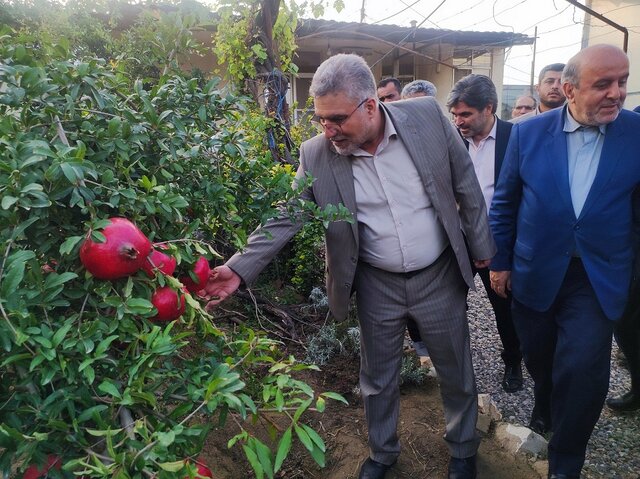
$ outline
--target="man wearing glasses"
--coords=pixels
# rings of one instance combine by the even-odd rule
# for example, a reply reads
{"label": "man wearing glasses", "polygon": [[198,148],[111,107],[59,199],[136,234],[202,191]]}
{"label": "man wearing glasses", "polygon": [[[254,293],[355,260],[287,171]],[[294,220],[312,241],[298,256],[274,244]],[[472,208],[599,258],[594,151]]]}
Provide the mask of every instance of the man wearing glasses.
{"label": "man wearing glasses", "polygon": [[[476,476],[475,457],[479,440],[476,433],[477,403],[475,379],[471,359],[465,301],[468,288],[474,285],[463,233],[468,237],[470,253],[477,267],[487,267],[496,249],[488,227],[485,202],[467,152],[458,134],[432,97],[382,105],[376,96],[376,82],[366,62],[360,56],[339,54],[323,62],[314,75],[310,90],[315,102],[315,119],[322,127],[324,133],[302,144],[297,179],[310,174],[316,180],[301,195],[322,207],[341,203],[352,212],[355,222],[331,222],[326,231],[327,291],[331,312],[338,321],[346,319],[351,293],[356,292],[361,338],[360,384],[368,427],[370,454],[360,468],[359,479],[383,479],[401,453],[397,429],[400,396],[399,381],[405,327],[408,317],[416,321],[439,376],[446,423],[445,439],[450,449],[449,479],[470,479]],[[209,303],[210,308],[234,292],[242,282],[249,285],[280,249],[303,226],[288,215],[272,220],[250,236],[247,248],[213,271],[206,288],[207,294],[218,298]]]}
{"label": "man wearing glasses", "polygon": [[536,107],[537,103],[536,99],[530,95],[522,95],[517,97],[511,114],[513,119],[526,114],[533,111]]}

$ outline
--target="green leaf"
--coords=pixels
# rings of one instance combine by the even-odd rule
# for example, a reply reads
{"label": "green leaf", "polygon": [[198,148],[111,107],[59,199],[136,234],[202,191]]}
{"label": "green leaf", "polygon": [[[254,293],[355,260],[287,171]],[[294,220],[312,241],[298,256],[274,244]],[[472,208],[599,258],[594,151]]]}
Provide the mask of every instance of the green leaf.
{"label": "green leaf", "polygon": [[118,338],[118,336],[116,335],[111,335],[101,341],[96,348],[95,353],[96,357],[101,355],[108,349],[110,345],[114,340]]}
{"label": "green leaf", "polygon": [[85,237],[83,236],[71,236],[66,239],[60,246],[59,251],[61,255],[67,255],[71,253],[76,245]]}
{"label": "green leaf", "polygon": [[292,430],[290,426],[285,432],[279,442],[276,456],[274,464],[274,472],[279,471],[284,461],[288,455],[290,451],[292,443]]}
{"label": "green leaf", "polygon": [[256,475],[256,479],[262,479],[264,476],[264,471],[256,453],[247,445],[243,445],[243,449],[248,460]]}
{"label": "green leaf", "polygon": [[12,206],[18,201],[18,198],[13,196],[7,195],[6,195],[2,197],[1,206],[3,210],[7,210]]}
{"label": "green leaf", "polygon": [[96,415],[103,411],[108,409],[108,406],[104,405],[97,405],[89,408],[83,411],[78,417],[78,422],[84,422],[91,419]]}
{"label": "green leaf", "polygon": [[45,290],[50,290],[56,288],[61,285],[69,281],[78,277],[76,273],[69,272],[65,272],[60,275],[54,272],[47,275],[44,285]]}
{"label": "green leaf", "polygon": [[320,395],[322,396],[336,400],[341,402],[347,405],[349,404],[347,400],[341,395],[337,393],[333,392],[325,392]]}
{"label": "green leaf", "polygon": [[309,426],[303,423],[302,427],[307,433],[313,442],[321,451],[326,452],[326,447],[324,442],[317,432]]}
{"label": "green leaf", "polygon": [[161,469],[171,472],[177,472],[184,468],[185,464],[185,461],[177,461],[173,462],[168,462],[160,463],[158,464]]}
{"label": "green leaf", "polygon": [[321,468],[325,467],[325,453],[318,448],[313,448],[310,452],[310,453],[312,457],[315,461]]}
{"label": "green leaf", "polygon": [[52,339],[52,344],[54,348],[58,346],[64,338],[69,330],[70,330],[74,322],[70,321],[66,321],[64,325],[57,330]]}
{"label": "green leaf", "polygon": [[126,308],[125,308],[128,313],[135,314],[143,314],[151,312],[154,306],[149,300],[142,298],[128,298],[125,303]]}
{"label": "green leaf", "polygon": [[86,431],[91,435],[95,437],[112,437],[120,433],[124,429],[118,428],[120,429],[111,429],[103,430],[93,429],[87,428]]}
{"label": "green leaf", "polygon": [[172,444],[173,444],[176,438],[175,432],[173,431],[169,431],[167,432],[156,432],[155,436],[160,444],[164,447],[168,447]]}
{"label": "green leaf", "polygon": [[121,394],[118,389],[116,385],[111,381],[105,379],[98,387],[99,390],[114,397],[118,398],[122,398]]}
{"label": "green leaf", "polygon": [[293,420],[296,422],[300,419],[301,415],[306,411],[311,404],[313,400],[314,399],[308,399],[301,403],[300,405],[294,414]]}
{"label": "green leaf", "polygon": [[254,449],[262,466],[264,471],[268,478],[273,478],[273,469],[271,452],[269,448],[263,443],[256,438],[252,438],[252,441]]}
{"label": "green leaf", "polygon": [[47,359],[46,358],[45,356],[41,354],[37,354],[33,359],[29,367],[29,371],[31,372],[38,366]]}
{"label": "green leaf", "polygon": [[301,427],[297,425],[294,425],[295,430],[296,434],[301,442],[305,447],[307,450],[312,451],[314,447],[313,441],[311,439],[305,430]]}
{"label": "green leaf", "polygon": [[1,290],[3,298],[8,298],[10,294],[14,294],[24,277],[25,267],[25,263],[15,261],[6,268],[6,273],[2,281],[2,286]]}

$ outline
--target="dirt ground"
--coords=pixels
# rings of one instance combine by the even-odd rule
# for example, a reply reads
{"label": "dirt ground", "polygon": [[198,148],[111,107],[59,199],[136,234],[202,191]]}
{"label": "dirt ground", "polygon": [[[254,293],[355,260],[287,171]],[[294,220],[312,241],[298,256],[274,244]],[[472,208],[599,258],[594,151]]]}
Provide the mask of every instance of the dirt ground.
{"label": "dirt ground", "polygon": [[[299,444],[293,448],[292,453],[276,477],[283,479],[357,479],[360,464],[368,455],[363,407],[359,397],[354,391],[357,381],[358,359],[346,361],[342,358],[322,368],[321,372],[304,379],[318,391],[334,391],[343,394],[349,402],[349,406],[331,401],[323,414],[314,415],[311,424],[321,435],[327,446],[326,467],[321,470]],[[401,409],[399,432],[403,449],[397,464],[387,475],[387,479],[447,478],[448,451],[443,439],[444,423],[438,381],[434,378],[428,378],[421,386],[407,386],[402,388]],[[527,459],[504,451],[490,434],[482,439],[478,457],[478,479],[540,479],[539,475],[529,466]],[[229,436],[214,431],[209,437],[201,456],[212,468],[216,479],[248,479],[254,476],[240,448],[227,449],[226,442]]]}

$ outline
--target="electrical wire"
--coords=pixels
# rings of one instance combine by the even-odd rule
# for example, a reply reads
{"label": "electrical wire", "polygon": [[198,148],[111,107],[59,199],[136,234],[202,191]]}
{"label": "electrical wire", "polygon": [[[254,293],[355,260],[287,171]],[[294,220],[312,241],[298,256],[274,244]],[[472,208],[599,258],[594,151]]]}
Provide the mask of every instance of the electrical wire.
{"label": "electrical wire", "polygon": [[373,24],[379,24],[402,13],[411,8],[418,3],[422,1],[423,0],[415,0],[412,4],[408,5],[404,8],[397,12],[380,20],[370,23]]}

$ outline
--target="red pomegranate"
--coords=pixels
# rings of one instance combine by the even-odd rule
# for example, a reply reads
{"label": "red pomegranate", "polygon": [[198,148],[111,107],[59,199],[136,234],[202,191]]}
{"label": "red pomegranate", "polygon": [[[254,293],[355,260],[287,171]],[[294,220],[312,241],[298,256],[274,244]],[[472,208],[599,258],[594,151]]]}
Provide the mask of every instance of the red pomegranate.
{"label": "red pomegranate", "polygon": [[175,258],[160,251],[155,248],[167,249],[167,245],[154,245],[154,247],[143,266],[143,270],[152,278],[155,274],[154,269],[158,269],[164,274],[169,276],[173,274],[176,268],[176,260]]}
{"label": "red pomegranate", "polygon": [[[208,478],[213,479],[213,474],[211,470],[205,465],[201,462],[197,461],[196,464],[197,471],[197,475],[194,477],[204,478]],[[189,476],[185,476],[185,478],[183,479],[189,479]]]}
{"label": "red pomegranate", "polygon": [[157,289],[153,294],[151,300],[152,303],[159,313],[150,319],[153,321],[160,322],[167,322],[172,321],[180,317],[185,312],[185,297],[182,293],[178,301],[178,295],[176,291],[167,286],[164,286]]}
{"label": "red pomegranate", "polygon": [[48,472],[52,469],[60,470],[62,465],[59,457],[55,455],[49,455],[46,463],[41,468],[34,464],[32,464],[24,471],[23,479],[37,479],[46,477]]}
{"label": "red pomegranate", "polygon": [[103,229],[102,233],[107,240],[103,243],[96,243],[89,237],[85,240],[80,249],[80,258],[85,268],[94,276],[99,279],[111,280],[129,276],[143,267],[152,248],[151,242],[133,223],[124,218],[109,218],[111,223]]}
{"label": "red pomegranate", "polygon": [[180,277],[180,280],[190,293],[196,293],[204,288],[209,278],[210,270],[208,260],[202,256],[196,262],[193,268],[194,273],[198,279],[197,283],[189,276]]}

